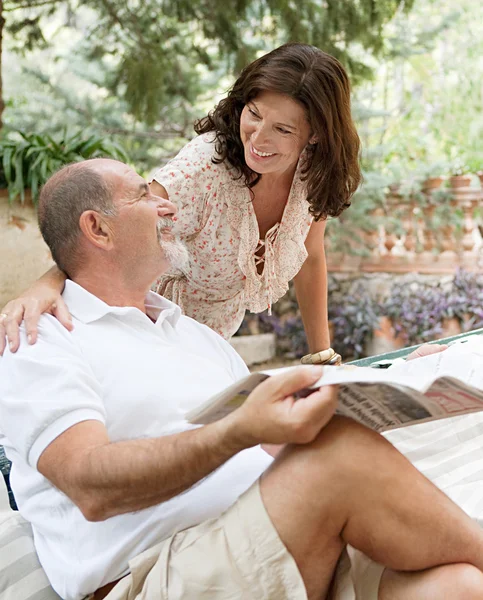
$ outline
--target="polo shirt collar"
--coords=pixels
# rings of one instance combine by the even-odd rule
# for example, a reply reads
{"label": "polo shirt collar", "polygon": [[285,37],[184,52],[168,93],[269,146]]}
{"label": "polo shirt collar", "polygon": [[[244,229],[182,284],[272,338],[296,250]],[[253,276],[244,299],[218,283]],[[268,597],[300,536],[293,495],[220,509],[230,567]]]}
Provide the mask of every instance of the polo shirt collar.
{"label": "polo shirt collar", "polygon": [[[64,287],[63,297],[73,317],[84,323],[89,323],[102,318],[108,314],[124,315],[133,310],[139,310],[133,307],[119,307],[109,305],[73,281],[67,280]],[[150,291],[146,294],[145,300],[146,314],[158,324],[166,320],[174,327],[178,321],[181,314],[181,310],[177,305],[154,292]]]}

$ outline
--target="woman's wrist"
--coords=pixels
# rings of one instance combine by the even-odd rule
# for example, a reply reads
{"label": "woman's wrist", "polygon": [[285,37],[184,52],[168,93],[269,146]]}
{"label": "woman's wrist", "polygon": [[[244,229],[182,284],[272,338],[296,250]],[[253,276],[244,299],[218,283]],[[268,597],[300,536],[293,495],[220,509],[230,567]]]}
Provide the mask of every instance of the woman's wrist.
{"label": "woman's wrist", "polygon": [[59,293],[59,295],[63,291],[67,277],[64,272],[60,270],[57,266],[54,266],[45,273],[27,289],[23,295],[35,294],[37,290],[44,291],[46,288]]}
{"label": "woman's wrist", "polygon": [[66,274],[55,265],[49,270],[49,271],[45,273],[41,280],[45,277],[47,281],[54,283],[57,285],[64,287],[65,282],[67,278]]}
{"label": "woman's wrist", "polygon": [[306,355],[301,358],[301,364],[314,364],[337,365],[341,364],[342,359],[340,355],[331,348],[328,348],[323,350]]}

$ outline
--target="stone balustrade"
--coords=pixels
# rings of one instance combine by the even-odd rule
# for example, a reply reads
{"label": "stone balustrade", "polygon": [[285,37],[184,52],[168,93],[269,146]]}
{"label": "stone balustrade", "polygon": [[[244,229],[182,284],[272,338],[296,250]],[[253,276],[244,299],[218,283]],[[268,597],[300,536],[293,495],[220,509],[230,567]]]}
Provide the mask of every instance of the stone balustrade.
{"label": "stone balustrade", "polygon": [[418,199],[404,198],[393,191],[386,199],[386,209],[378,208],[373,213],[375,227],[372,232],[362,234],[369,252],[369,256],[358,256],[348,253],[330,252],[330,235],[327,241],[327,263],[329,272],[386,272],[401,273],[417,271],[421,273],[436,274],[453,273],[457,267],[470,271],[483,270],[483,190],[471,187],[462,187],[448,190],[449,198],[445,199],[445,217],[441,218],[441,206],[438,206],[438,195],[442,192],[427,190]]}

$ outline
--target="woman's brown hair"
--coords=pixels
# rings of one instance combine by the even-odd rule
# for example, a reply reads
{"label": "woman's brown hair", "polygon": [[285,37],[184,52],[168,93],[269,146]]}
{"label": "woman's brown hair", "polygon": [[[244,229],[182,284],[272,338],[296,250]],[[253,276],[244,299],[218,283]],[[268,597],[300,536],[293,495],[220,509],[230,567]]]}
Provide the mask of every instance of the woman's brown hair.
{"label": "woman's brown hair", "polygon": [[261,175],[253,172],[245,163],[243,146],[240,136],[240,117],[244,106],[262,92],[270,91],[286,95],[300,103],[304,107],[313,134],[318,141],[307,146],[307,159],[302,171],[307,188],[307,199],[310,205],[309,210],[316,220],[330,216],[337,216],[350,205],[350,199],[361,182],[359,159],[360,141],[351,116],[349,79],[343,67],[337,59],[313,46],[297,43],[287,43],[254,61],[243,70],[225,99],[221,101],[209,115],[196,122],[195,130],[198,134],[216,132],[216,151],[219,156],[212,160],[216,163],[227,161],[244,177],[247,186],[251,188],[260,180]]}

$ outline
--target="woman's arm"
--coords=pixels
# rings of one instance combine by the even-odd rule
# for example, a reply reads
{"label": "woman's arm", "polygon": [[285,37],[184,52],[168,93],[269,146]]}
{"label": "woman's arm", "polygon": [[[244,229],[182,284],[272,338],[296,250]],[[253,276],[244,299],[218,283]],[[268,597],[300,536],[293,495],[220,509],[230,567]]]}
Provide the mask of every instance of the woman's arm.
{"label": "woman's arm", "polygon": [[307,338],[310,353],[315,353],[330,347],[330,340],[328,322],[327,287],[327,272],[324,243],[325,221],[312,222],[306,241],[308,256],[301,269],[294,279],[295,290],[298,303]]}
{"label": "woman's arm", "polygon": [[71,316],[61,295],[64,288],[66,276],[58,267],[54,266],[17,298],[7,303],[0,312],[0,356],[3,355],[7,341],[11,352],[15,352],[19,345],[19,325],[24,321],[29,343],[34,344],[37,339],[37,326],[41,314],[48,313],[54,316],[69,330],[73,329]]}
{"label": "woman's arm", "polygon": [[149,184],[151,191],[156,195],[162,198],[169,199],[168,193],[167,192],[165,188],[160,183],[155,180],[154,180],[149,183]]}

